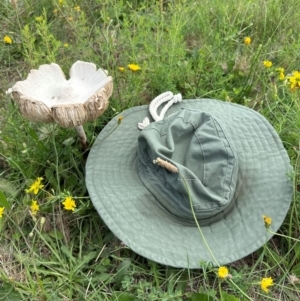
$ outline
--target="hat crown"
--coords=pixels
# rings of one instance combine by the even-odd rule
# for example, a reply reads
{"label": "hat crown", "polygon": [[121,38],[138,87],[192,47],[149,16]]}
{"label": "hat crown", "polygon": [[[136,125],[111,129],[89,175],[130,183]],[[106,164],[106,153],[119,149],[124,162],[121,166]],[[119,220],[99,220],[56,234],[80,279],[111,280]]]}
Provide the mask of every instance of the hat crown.
{"label": "hat crown", "polygon": [[[229,134],[219,120],[212,117],[209,113],[198,110],[183,109],[163,120],[152,123],[143,130],[138,140],[139,174],[142,181],[153,195],[162,209],[167,211],[176,221],[186,225],[195,225],[193,211],[200,225],[206,225],[222,218],[223,214],[232,208],[238,176],[238,161],[236,157],[234,144]],[[157,158],[164,160],[177,167],[179,173],[173,173],[166,169],[152,163]],[[193,210],[190,208],[193,203]]]}

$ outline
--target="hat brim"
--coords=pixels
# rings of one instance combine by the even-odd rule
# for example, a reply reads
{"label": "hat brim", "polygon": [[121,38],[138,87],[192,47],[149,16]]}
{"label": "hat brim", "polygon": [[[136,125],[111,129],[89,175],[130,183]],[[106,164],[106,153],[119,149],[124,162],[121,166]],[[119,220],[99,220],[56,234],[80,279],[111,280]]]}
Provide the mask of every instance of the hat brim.
{"label": "hat brim", "polygon": [[[289,208],[293,192],[291,180],[288,174],[291,169],[288,156],[277,133],[266,119],[261,115],[253,110],[242,106],[210,99],[199,99],[195,100],[186,100],[172,106],[167,113],[167,116],[183,108],[190,108],[204,111],[221,120],[234,139],[240,169],[239,178],[239,197],[235,202],[231,211],[220,220],[208,226],[202,226],[201,230],[205,238],[207,246],[204,242],[197,227],[184,226],[174,221],[167,213],[160,209],[154,198],[140,180],[137,168],[137,144],[140,131],[137,126],[145,117],[149,117],[148,106],[130,108],[114,118],[107,124],[97,138],[89,154],[86,167],[86,183],[90,197],[97,211],[105,223],[116,236],[135,252],[158,263],[176,267],[189,268],[200,268],[200,261],[211,262],[215,265],[223,265],[233,262],[246,256],[261,247],[271,236],[264,227],[263,215],[271,217],[273,221],[271,227],[271,231],[277,231],[283,222]],[[118,118],[121,114],[123,119],[117,128]]]}

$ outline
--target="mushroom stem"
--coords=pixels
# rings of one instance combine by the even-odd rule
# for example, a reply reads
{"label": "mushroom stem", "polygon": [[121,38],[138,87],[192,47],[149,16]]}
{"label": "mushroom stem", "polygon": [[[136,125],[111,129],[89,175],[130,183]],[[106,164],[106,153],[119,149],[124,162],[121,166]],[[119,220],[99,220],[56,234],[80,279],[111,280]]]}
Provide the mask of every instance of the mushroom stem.
{"label": "mushroom stem", "polygon": [[82,145],[82,146],[85,150],[87,147],[87,140],[86,135],[84,129],[82,125],[78,125],[80,126],[75,126],[75,128],[77,132],[80,139],[80,141]]}

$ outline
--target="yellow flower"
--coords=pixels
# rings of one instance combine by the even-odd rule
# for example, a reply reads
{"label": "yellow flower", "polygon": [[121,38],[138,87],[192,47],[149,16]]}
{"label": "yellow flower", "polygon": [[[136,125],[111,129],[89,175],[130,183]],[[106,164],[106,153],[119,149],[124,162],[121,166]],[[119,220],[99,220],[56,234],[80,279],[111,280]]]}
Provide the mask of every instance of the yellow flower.
{"label": "yellow flower", "polygon": [[263,61],[263,63],[264,67],[269,68],[273,65],[271,61],[267,60]]}
{"label": "yellow flower", "polygon": [[119,116],[118,119],[118,125],[120,125],[124,117],[123,116]]}
{"label": "yellow flower", "polygon": [[128,67],[131,71],[136,71],[141,70],[140,66],[136,64],[129,64]]}
{"label": "yellow flower", "polygon": [[274,285],[273,281],[274,280],[270,277],[266,278],[263,278],[260,283],[261,287],[261,289],[267,293],[269,292],[269,288],[268,290],[269,287]]}
{"label": "yellow flower", "polygon": [[284,72],[280,72],[279,76],[279,80],[284,80],[285,79],[285,75]]}
{"label": "yellow flower", "polygon": [[33,192],[33,194],[37,195],[40,189],[41,189],[45,186],[41,184],[41,182],[43,179],[42,177],[38,177],[36,181],[30,186],[30,188],[25,190],[26,194],[27,193]]}
{"label": "yellow flower", "polygon": [[5,35],[3,39],[4,43],[8,44],[12,44],[12,38],[7,35]]}
{"label": "yellow flower", "polygon": [[272,222],[272,221],[271,217],[263,215],[263,217],[266,229],[267,228],[269,228]]}
{"label": "yellow flower", "polygon": [[43,17],[41,16],[39,16],[34,19],[38,22],[42,22],[43,21]]}
{"label": "yellow flower", "polygon": [[247,45],[251,44],[252,40],[251,37],[245,37],[244,40],[244,44]]}
{"label": "yellow flower", "polygon": [[39,206],[36,200],[32,200],[32,202],[30,208],[33,216],[37,215],[36,214],[39,210]]}
{"label": "yellow flower", "polygon": [[279,80],[284,80],[285,78],[284,70],[285,72],[284,68],[277,68],[276,70],[279,74],[279,78],[278,76]]}
{"label": "yellow flower", "polygon": [[285,69],[284,71],[284,68],[279,67],[281,68],[276,68],[276,71],[280,73],[284,73]]}
{"label": "yellow flower", "polygon": [[80,6],[78,5],[74,7],[74,9],[75,11],[80,12]]}
{"label": "yellow flower", "polygon": [[59,5],[63,5],[64,4],[64,0],[60,0],[58,1]]}
{"label": "yellow flower", "polygon": [[73,197],[67,196],[69,197],[66,197],[64,202],[62,204],[64,205],[64,209],[74,211],[76,207],[75,201],[71,198]]}
{"label": "yellow flower", "polygon": [[4,207],[0,207],[0,218],[2,218],[5,208]]}
{"label": "yellow flower", "polygon": [[289,81],[290,87],[292,90],[296,88],[300,88],[300,72],[298,71],[293,71],[291,76],[287,76],[287,78]]}
{"label": "yellow flower", "polygon": [[228,277],[229,273],[228,268],[224,266],[220,266],[222,267],[219,267],[218,272],[218,277],[224,279]]}
{"label": "yellow flower", "polygon": [[118,70],[122,72],[126,71],[125,70],[125,68],[123,67],[118,67]]}
{"label": "yellow flower", "polygon": [[66,42],[63,46],[66,48],[70,47],[69,46],[68,42],[67,44]]}

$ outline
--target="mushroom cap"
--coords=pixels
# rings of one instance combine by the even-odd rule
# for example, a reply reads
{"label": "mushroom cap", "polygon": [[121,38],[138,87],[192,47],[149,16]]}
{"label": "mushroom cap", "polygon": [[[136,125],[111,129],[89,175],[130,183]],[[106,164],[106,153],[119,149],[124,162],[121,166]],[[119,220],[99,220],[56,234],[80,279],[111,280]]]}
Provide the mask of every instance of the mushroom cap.
{"label": "mushroom cap", "polygon": [[89,62],[77,61],[72,66],[70,70],[70,78],[67,80],[59,65],[54,63],[41,65],[38,70],[35,69],[31,70],[26,80],[19,81],[11,88],[7,92],[12,94],[13,99],[19,105],[22,115],[28,119],[35,122],[56,122],[63,127],[71,127],[81,125],[87,121],[91,121],[97,118],[104,112],[108,105],[108,100],[112,93],[113,89],[112,77],[108,75],[103,69],[97,69],[96,65]]}

